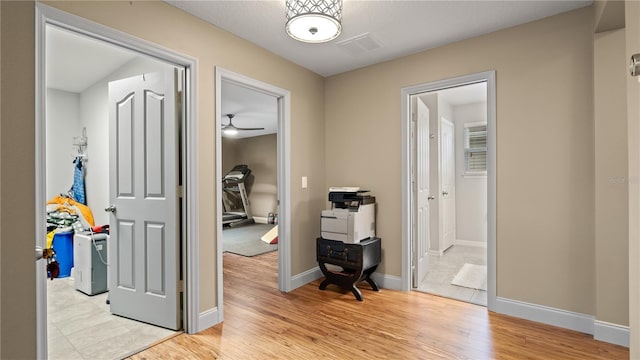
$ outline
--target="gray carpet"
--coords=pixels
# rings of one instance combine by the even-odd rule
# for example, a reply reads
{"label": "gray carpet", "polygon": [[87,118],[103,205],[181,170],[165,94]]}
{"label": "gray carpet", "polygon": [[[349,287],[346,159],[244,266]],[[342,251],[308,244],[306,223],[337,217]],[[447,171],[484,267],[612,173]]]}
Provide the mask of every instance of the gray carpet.
{"label": "gray carpet", "polygon": [[223,251],[249,257],[277,250],[278,246],[277,244],[268,244],[260,239],[261,237],[276,225],[270,224],[250,224],[241,226],[228,228],[223,229]]}

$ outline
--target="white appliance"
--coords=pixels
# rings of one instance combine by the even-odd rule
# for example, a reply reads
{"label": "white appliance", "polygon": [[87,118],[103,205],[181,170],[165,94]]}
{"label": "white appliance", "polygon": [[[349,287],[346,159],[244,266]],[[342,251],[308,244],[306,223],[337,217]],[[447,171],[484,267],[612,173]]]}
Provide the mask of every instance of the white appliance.
{"label": "white appliance", "polygon": [[107,243],[109,235],[101,233],[92,235],[89,233],[76,233],[74,236],[74,274],[75,288],[80,291],[88,295],[94,295],[108,291],[107,280],[107,262],[108,258]]}
{"label": "white appliance", "polygon": [[356,187],[343,187],[339,188],[330,188],[329,196],[329,200],[332,204],[332,208],[328,210],[323,210],[321,214],[321,237],[325,239],[341,241],[347,243],[358,243],[362,240],[375,237],[375,197],[369,195],[365,195],[368,191],[360,189]]}

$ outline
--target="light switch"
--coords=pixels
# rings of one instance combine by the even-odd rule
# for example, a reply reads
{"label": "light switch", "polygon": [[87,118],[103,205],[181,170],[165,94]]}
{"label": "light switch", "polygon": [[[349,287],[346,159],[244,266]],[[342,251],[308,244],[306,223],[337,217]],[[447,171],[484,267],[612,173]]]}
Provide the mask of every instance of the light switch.
{"label": "light switch", "polygon": [[303,189],[306,189],[307,187],[307,177],[305,176],[302,177],[301,185]]}

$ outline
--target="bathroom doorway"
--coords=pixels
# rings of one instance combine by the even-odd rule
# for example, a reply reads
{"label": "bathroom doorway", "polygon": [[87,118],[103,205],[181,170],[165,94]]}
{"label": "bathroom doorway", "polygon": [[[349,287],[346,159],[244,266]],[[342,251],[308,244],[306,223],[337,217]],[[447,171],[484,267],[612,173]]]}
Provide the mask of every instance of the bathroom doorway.
{"label": "bathroom doorway", "polygon": [[407,249],[405,267],[407,290],[417,290],[489,307],[495,297],[495,256],[495,209],[491,200],[495,195],[494,110],[492,72],[474,75],[422,85],[402,90],[407,102],[405,119],[407,144],[406,155],[406,221],[407,227],[405,243]]}

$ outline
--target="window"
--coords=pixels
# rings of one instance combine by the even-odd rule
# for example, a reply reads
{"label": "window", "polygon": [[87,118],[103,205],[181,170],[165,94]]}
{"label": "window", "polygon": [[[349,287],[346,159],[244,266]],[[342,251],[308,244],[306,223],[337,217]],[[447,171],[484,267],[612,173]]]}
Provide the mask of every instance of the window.
{"label": "window", "polygon": [[480,123],[468,123],[464,124],[464,137],[465,175],[486,175],[487,165],[487,129],[486,122],[482,122]]}

